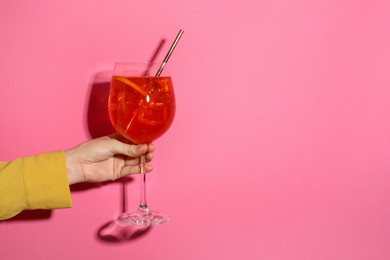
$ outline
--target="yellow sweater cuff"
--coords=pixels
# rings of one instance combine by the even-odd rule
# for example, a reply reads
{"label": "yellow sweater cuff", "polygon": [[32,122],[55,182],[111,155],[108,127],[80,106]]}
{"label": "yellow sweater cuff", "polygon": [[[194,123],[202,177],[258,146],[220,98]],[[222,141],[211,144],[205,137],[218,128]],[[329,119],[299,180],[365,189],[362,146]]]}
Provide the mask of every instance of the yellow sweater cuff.
{"label": "yellow sweater cuff", "polygon": [[70,190],[68,182],[64,153],[63,151],[59,151],[48,153],[22,158],[22,167],[26,196],[26,203],[27,209],[50,209],[71,207],[71,203]]}

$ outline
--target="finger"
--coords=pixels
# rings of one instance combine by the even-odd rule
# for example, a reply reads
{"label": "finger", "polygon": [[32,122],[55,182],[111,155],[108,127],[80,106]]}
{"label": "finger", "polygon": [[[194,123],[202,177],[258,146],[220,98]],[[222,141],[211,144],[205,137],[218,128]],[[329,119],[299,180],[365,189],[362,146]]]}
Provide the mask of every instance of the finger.
{"label": "finger", "polygon": [[148,145],[144,144],[140,145],[132,145],[126,144],[114,139],[112,139],[110,149],[112,153],[125,155],[131,157],[138,157],[144,154],[148,151]]}
{"label": "finger", "polygon": [[[125,165],[130,166],[137,165],[141,164],[141,157],[134,158],[130,157],[127,157],[125,160]],[[148,163],[152,161],[154,157],[154,154],[152,153],[147,153],[145,156],[145,162]]]}
{"label": "finger", "polygon": [[144,168],[145,173],[149,173],[149,172],[153,171],[153,166],[148,164],[146,164],[145,163]]}
{"label": "finger", "polygon": [[154,144],[153,143],[149,143],[151,144],[148,144],[148,152],[154,152],[155,148]]}
{"label": "finger", "polygon": [[132,166],[139,165],[141,160],[140,161],[140,157],[134,158],[128,157],[125,161],[125,165],[128,166]]}
{"label": "finger", "polygon": [[147,163],[152,161],[154,157],[154,153],[150,152],[146,154],[146,157],[145,155],[146,161]]}
{"label": "finger", "polygon": [[[135,165],[137,166],[127,166],[123,167],[120,174],[122,178],[123,177],[129,175],[136,174],[140,174],[142,169],[140,165]],[[151,172],[153,169],[154,168],[150,165],[147,164],[143,166],[144,168],[144,172],[147,173]]]}
{"label": "finger", "polygon": [[127,149],[127,155],[131,157],[138,157],[142,155],[143,155],[148,152],[148,145],[144,144],[140,145],[129,145]]}

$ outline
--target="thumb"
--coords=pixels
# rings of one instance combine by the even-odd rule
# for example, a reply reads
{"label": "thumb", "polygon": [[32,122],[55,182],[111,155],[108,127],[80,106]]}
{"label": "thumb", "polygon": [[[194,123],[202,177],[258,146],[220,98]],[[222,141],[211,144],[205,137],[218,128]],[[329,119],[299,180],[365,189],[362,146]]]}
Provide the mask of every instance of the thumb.
{"label": "thumb", "polygon": [[113,154],[120,154],[125,155],[131,157],[138,157],[146,153],[148,148],[146,144],[136,145],[134,145],[126,144],[117,140],[111,140],[113,141],[111,146],[110,149]]}

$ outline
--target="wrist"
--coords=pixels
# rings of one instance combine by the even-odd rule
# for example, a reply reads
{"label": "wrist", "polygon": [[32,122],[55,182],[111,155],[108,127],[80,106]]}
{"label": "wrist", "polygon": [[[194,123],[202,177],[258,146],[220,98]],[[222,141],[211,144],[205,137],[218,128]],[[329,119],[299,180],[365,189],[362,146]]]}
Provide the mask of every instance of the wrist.
{"label": "wrist", "polygon": [[68,178],[69,185],[75,184],[78,183],[85,181],[84,180],[81,169],[80,168],[80,164],[77,160],[74,149],[72,149],[64,151],[65,157],[66,166]]}

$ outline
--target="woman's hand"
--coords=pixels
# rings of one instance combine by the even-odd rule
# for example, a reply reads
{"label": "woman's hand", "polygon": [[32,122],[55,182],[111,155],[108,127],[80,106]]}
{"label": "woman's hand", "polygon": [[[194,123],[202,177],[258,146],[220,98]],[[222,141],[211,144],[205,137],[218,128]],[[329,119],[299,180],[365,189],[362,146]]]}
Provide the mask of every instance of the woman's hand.
{"label": "woman's hand", "polygon": [[[116,134],[115,135],[103,137],[91,140],[81,144],[75,148],[65,151],[66,166],[67,168],[69,185],[82,182],[100,182],[114,180],[132,174],[142,173],[140,164],[141,160],[141,156],[145,156],[146,163],[150,162],[153,158],[154,144],[132,145],[120,141],[120,136]],[[144,169],[145,174],[153,169],[151,165],[145,164]]]}

